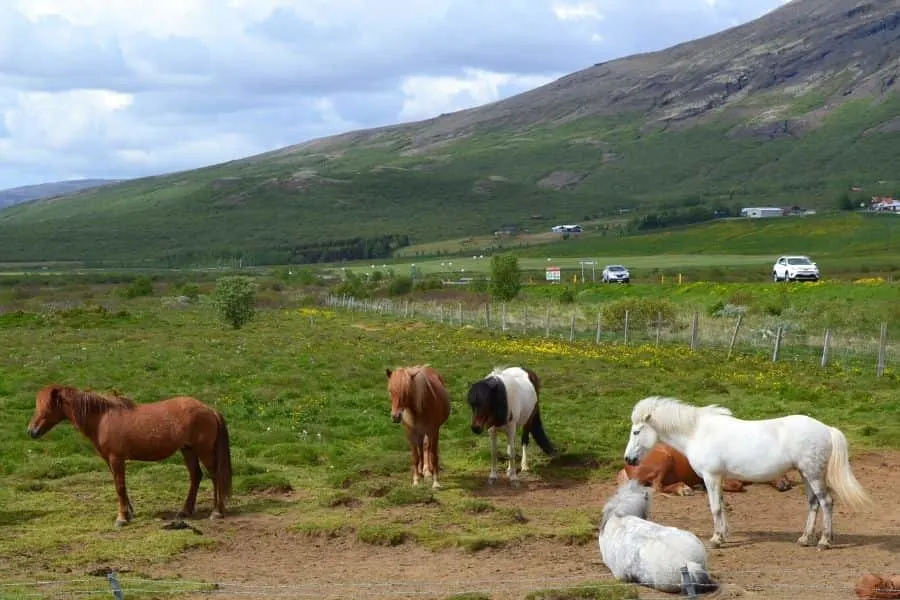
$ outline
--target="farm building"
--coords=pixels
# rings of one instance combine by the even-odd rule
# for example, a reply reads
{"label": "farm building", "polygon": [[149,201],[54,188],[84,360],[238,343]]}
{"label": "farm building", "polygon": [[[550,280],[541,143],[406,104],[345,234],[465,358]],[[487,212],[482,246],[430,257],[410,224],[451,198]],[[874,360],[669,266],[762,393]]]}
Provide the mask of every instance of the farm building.
{"label": "farm building", "polygon": [[753,207],[749,208],[741,208],[741,216],[752,218],[756,218],[779,217],[784,216],[784,209],[777,207]]}

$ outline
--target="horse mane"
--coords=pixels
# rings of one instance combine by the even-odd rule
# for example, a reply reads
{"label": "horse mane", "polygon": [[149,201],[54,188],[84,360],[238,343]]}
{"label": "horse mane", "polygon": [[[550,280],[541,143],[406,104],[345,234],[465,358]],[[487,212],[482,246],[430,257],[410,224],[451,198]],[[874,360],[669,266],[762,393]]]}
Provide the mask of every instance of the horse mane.
{"label": "horse mane", "polygon": [[75,420],[81,421],[89,415],[108,412],[114,410],[131,410],[137,406],[135,402],[129,398],[119,395],[116,391],[114,396],[105,396],[92,391],[82,390],[71,387],[61,387],[56,389],[61,397],[71,406]]}
{"label": "horse mane", "polygon": [[731,416],[731,410],[715,404],[699,407],[684,403],[676,398],[652,396],[644,399],[635,404],[632,413],[632,423],[636,425],[643,422],[649,422],[654,429],[661,433],[686,432],[693,430],[696,425],[697,418],[703,414]]}
{"label": "horse mane", "polygon": [[608,520],[613,516],[635,516],[645,520],[649,517],[650,501],[650,491],[637,480],[630,480],[618,488],[616,492],[604,506],[600,529],[602,533]]}
{"label": "horse mane", "polygon": [[[424,397],[423,390],[416,385],[416,377],[420,374],[425,375],[424,384],[430,386],[428,379],[426,370],[431,366],[427,364],[406,367],[401,367],[393,370],[389,379],[388,387],[390,395],[395,396],[401,400],[401,404],[417,412],[421,410],[423,397]],[[417,388],[420,390],[418,394],[414,394]],[[415,401],[410,404],[410,400]]]}

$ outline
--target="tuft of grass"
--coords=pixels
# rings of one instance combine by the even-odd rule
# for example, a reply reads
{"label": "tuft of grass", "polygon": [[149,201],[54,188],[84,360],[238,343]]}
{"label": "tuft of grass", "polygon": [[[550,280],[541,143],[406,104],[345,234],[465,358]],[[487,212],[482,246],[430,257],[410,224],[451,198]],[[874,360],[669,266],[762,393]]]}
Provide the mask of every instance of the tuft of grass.
{"label": "tuft of grass", "polygon": [[235,491],[242,493],[264,492],[281,493],[286,493],[292,491],[293,487],[288,479],[277,473],[260,473],[236,478],[234,486]]}
{"label": "tuft of grass", "polygon": [[465,592],[445,597],[443,600],[491,600],[492,597],[488,594],[483,593],[479,592]]}
{"label": "tuft of grass", "polygon": [[588,584],[561,589],[552,589],[540,590],[529,593],[524,600],[633,600],[639,597],[635,587],[616,583],[609,583]]}
{"label": "tuft of grass", "polygon": [[400,525],[388,523],[381,523],[377,524],[371,524],[362,526],[357,532],[357,536],[359,540],[367,544],[383,546],[395,546],[403,544],[414,539],[413,534]]}

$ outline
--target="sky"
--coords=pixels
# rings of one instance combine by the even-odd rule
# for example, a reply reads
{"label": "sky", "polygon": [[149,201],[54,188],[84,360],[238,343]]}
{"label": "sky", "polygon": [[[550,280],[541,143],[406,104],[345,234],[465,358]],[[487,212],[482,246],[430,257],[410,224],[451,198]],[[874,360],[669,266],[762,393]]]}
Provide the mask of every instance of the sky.
{"label": "sky", "polygon": [[153,0],[0,0],[0,188],[79,178],[128,178],[183,170],[231,160],[344,131],[422,119],[508,97],[600,62],[639,52],[657,50],[749,21],[785,3],[780,0]]}

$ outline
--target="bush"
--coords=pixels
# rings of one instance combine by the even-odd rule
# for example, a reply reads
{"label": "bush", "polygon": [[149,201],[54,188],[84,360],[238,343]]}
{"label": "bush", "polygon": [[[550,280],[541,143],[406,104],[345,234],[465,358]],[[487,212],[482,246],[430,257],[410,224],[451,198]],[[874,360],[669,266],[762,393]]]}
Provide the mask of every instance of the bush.
{"label": "bush", "polygon": [[129,299],[144,296],[151,296],[153,293],[152,279],[148,276],[139,276],[123,289],[121,293],[122,296]]}
{"label": "bush", "polygon": [[494,255],[491,260],[491,277],[490,288],[492,297],[497,300],[504,301],[508,301],[514,299],[518,294],[521,288],[521,274],[517,257],[513,255],[504,254],[502,255]]}
{"label": "bush", "polygon": [[569,286],[567,286],[560,289],[558,299],[561,304],[570,304],[575,302],[576,295],[574,289]]}
{"label": "bush", "polygon": [[412,291],[413,285],[413,279],[405,275],[401,275],[391,279],[390,283],[388,287],[388,292],[390,296],[399,296],[408,294]]}
{"label": "bush", "polygon": [[216,282],[216,287],[214,295],[214,302],[222,319],[236,329],[241,327],[252,319],[254,312],[256,285],[251,279],[241,276],[227,276],[219,278]]}
{"label": "bush", "polygon": [[672,322],[676,314],[675,304],[666,299],[628,297],[606,304],[602,310],[602,318],[604,327],[611,329],[624,328],[625,312],[628,311],[629,327],[644,327],[653,322],[661,315],[664,321]]}

